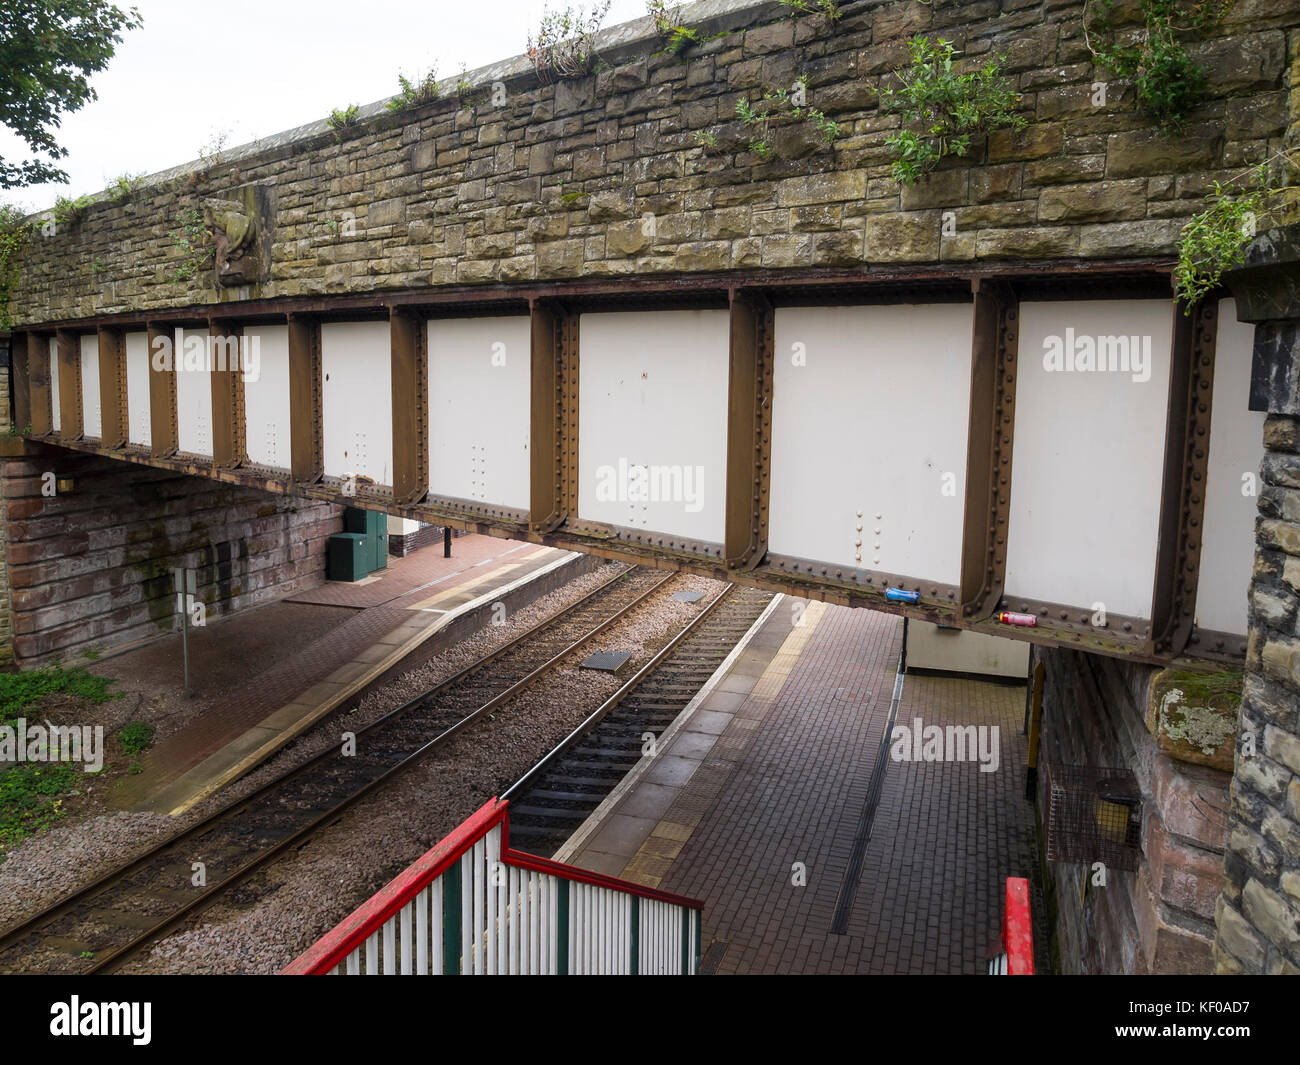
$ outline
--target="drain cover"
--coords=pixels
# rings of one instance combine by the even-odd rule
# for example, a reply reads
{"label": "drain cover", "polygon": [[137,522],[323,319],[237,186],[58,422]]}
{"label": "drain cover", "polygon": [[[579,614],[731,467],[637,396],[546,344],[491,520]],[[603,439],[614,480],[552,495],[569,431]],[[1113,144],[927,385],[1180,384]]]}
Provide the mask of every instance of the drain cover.
{"label": "drain cover", "polygon": [[690,603],[694,603],[702,599],[705,593],[702,591],[679,591],[671,597],[674,600]]}
{"label": "drain cover", "polygon": [[631,652],[617,651],[602,651],[593,654],[580,664],[580,668],[599,670],[615,673],[626,663],[631,656]]}

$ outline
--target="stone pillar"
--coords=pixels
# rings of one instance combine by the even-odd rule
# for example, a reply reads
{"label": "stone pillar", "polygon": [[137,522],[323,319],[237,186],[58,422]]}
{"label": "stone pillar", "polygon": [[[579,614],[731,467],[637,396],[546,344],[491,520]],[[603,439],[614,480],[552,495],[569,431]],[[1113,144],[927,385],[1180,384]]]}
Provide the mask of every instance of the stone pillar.
{"label": "stone pillar", "polygon": [[1256,556],[1249,601],[1249,641],[1232,785],[1224,867],[1224,888],[1216,909],[1215,965],[1218,973],[1300,973],[1300,553],[1300,226],[1266,232],[1250,246],[1245,265],[1229,277],[1240,321],[1255,323],[1250,408],[1267,411],[1256,536]]}

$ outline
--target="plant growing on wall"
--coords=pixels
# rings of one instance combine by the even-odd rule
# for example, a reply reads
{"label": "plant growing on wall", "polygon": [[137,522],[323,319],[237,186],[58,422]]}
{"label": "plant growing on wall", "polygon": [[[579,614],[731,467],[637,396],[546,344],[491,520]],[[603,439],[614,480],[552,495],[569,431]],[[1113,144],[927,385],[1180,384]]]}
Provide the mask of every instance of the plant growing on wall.
{"label": "plant growing on wall", "polygon": [[55,221],[58,225],[75,226],[81,222],[91,201],[90,196],[82,196],[74,199],[62,196],[56,198],[53,212]]}
{"label": "plant growing on wall", "polygon": [[431,102],[439,96],[439,90],[436,63],[422,77],[415,80],[409,79],[404,74],[399,74],[399,92],[387,103],[388,111],[398,111],[422,105]]}
{"label": "plant growing on wall", "polygon": [[134,175],[124,172],[115,179],[111,189],[115,202],[123,203],[131,199],[143,183],[143,174]]}
{"label": "plant growing on wall", "polygon": [[195,278],[203,270],[212,264],[215,251],[211,235],[201,212],[193,206],[186,206],[180,211],[177,218],[179,228],[171,231],[172,242],[180,250],[180,261],[173,272],[173,281],[184,282]]}
{"label": "plant growing on wall", "polygon": [[[1174,270],[1175,292],[1186,313],[1220,283],[1224,273],[1241,264],[1247,247],[1258,231],[1280,221],[1282,214],[1296,203],[1298,189],[1294,179],[1300,169],[1297,163],[1299,149],[1292,149],[1252,168],[1223,185],[1215,181],[1207,206],[1186,224],[1180,234],[1178,262]],[[1277,177],[1271,178],[1270,168]]]}
{"label": "plant growing on wall", "polygon": [[223,162],[225,149],[230,136],[230,130],[216,130],[198,150],[198,158],[204,168],[214,167]]}
{"label": "plant growing on wall", "polygon": [[1009,79],[1002,73],[1003,58],[990,56],[983,66],[961,74],[954,68],[954,46],[947,40],[915,37],[909,46],[911,65],[894,73],[900,85],[879,91],[882,101],[901,112],[904,128],[888,137],[886,143],[897,154],[890,172],[899,183],[910,186],[937,168],[942,159],[950,155],[965,156],[974,137],[1000,128],[1022,129],[1026,123],[1024,117],[1013,113],[1018,97]]}
{"label": "plant growing on wall", "polygon": [[[1097,0],[1096,13],[1090,23],[1087,0],[1083,17],[1085,41],[1095,60],[1103,67],[1132,82],[1139,107],[1166,133],[1175,133],[1182,129],[1190,112],[1203,97],[1206,77],[1203,69],[1191,59],[1184,46],[1185,39],[1211,31],[1231,6],[1234,0],[1139,0],[1145,28],[1133,38],[1121,43],[1113,25],[1114,0]],[[1100,43],[1093,42],[1094,32],[1101,38]]]}
{"label": "plant growing on wall", "polygon": [[358,105],[352,103],[343,109],[333,109],[327,119],[327,123],[334,132],[335,141],[342,141],[342,131],[357,124],[359,110]]}
{"label": "plant growing on wall", "polygon": [[594,70],[596,58],[593,42],[609,9],[611,0],[601,0],[593,5],[589,14],[581,7],[569,6],[554,12],[545,9],[535,38],[530,32],[527,42],[527,54],[533,62],[539,78],[544,83],[549,83],[551,77],[573,78],[585,76]]}
{"label": "plant growing on wall", "polygon": [[841,14],[837,0],[776,0],[779,4],[790,12],[791,17],[819,12],[825,15],[832,21],[836,21],[840,18]]}
{"label": "plant growing on wall", "polygon": [[[774,123],[805,122],[814,127],[821,142],[826,146],[832,145],[839,135],[839,126],[821,111],[807,104],[807,75],[801,75],[791,89],[768,89],[756,106],[743,96],[737,101],[736,110],[738,118],[749,130],[747,149],[766,161],[774,154],[769,133]],[[718,143],[716,131],[701,131],[696,133],[696,142],[709,151],[716,150]]]}
{"label": "plant growing on wall", "polygon": [[24,210],[11,204],[0,204],[0,327],[8,329],[11,325],[9,310],[10,293],[18,278],[18,258],[23,248],[31,238],[34,226],[26,220]]}
{"label": "plant growing on wall", "polygon": [[704,42],[699,30],[681,25],[681,4],[674,4],[670,7],[665,0],[647,0],[647,12],[654,20],[656,28],[665,41],[664,51],[670,54],[677,55]]}
{"label": "plant growing on wall", "polygon": [[[1092,0],[1085,0],[1083,16],[1084,41],[1098,64],[1131,82],[1140,106],[1166,134],[1178,133],[1187,122],[1187,117],[1205,95],[1205,70],[1192,59],[1183,43],[1185,39],[1210,33],[1232,6],[1233,0],[1139,0],[1145,29],[1125,43],[1120,43],[1114,25],[1114,0],[1097,0],[1097,15],[1088,22],[1088,4]],[[1095,32],[1102,43],[1092,42]]]}

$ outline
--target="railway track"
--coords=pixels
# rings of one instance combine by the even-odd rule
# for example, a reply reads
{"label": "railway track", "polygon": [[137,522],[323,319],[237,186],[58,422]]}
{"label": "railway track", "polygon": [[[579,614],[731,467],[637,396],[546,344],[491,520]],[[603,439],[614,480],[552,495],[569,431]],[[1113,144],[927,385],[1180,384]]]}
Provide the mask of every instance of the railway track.
{"label": "railway track", "polygon": [[389,779],[552,672],[579,647],[593,639],[647,599],[673,576],[632,567],[451,677],[356,732],[355,754],[331,747],[12,928],[0,934],[0,972],[92,973],[110,971],[186,917],[193,916],[277,855],[338,818],[343,811]]}
{"label": "railway track", "polygon": [[672,723],[761,614],[774,594],[730,585],[674,639],[502,797],[510,801],[510,840],[512,847],[549,858],[583,822],[617,784],[642,758],[647,732],[657,738]]}

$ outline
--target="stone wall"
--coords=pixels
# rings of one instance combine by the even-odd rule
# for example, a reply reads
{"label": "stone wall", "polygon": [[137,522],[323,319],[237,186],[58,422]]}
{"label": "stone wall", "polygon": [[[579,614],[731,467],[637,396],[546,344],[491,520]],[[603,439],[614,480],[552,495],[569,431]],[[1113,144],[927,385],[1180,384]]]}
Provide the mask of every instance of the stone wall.
{"label": "stone wall", "polygon": [[1063,973],[1206,973],[1212,969],[1215,905],[1223,883],[1222,869],[1233,741],[1241,674],[1221,676],[1179,673],[1070,650],[1036,647],[1035,660],[1045,664],[1045,678],[1039,780],[1040,811],[1045,820],[1048,807],[1044,763],[1125,768],[1133,771],[1141,791],[1143,811],[1140,864],[1136,872],[1106,868],[1104,887],[1094,883],[1096,870],[1082,862],[1046,862],[1045,888],[1054,921],[1054,958]]}
{"label": "stone wall", "polygon": [[[1179,137],[1163,138],[1135,108],[1132,87],[1095,66],[1082,36],[1078,0],[970,0],[937,4],[850,0],[836,24],[817,14],[792,20],[776,4],[712,0],[687,7],[687,21],[719,36],[679,57],[665,54],[647,19],[610,32],[600,48],[606,69],[593,76],[543,86],[522,57],[473,74],[464,104],[450,78],[439,101],[394,115],[378,104],[363,108],[358,125],[335,132],[322,122],[160,175],[121,202],[106,193],[76,222],[33,242],[23,261],[13,303],[18,325],[227,299],[356,292],[377,289],[752,269],[911,264],[1170,256],[1183,221],[1202,206],[1208,182],[1228,177],[1279,149],[1300,105],[1287,91],[1300,46],[1300,11],[1291,0],[1239,0],[1214,35],[1189,49],[1208,72],[1210,96]],[[876,92],[907,59],[908,40],[927,31],[953,40],[970,64],[1001,53],[1030,125],[1022,133],[995,132],[911,190],[890,178],[887,137],[900,120],[879,107]],[[182,212],[251,185],[262,187],[272,225],[269,275],[261,285],[217,293],[210,269],[180,282]],[[842,135],[829,150],[800,124],[773,129],[770,161],[746,149],[751,132],[736,121],[736,101],[792,84],[800,73],[808,77],[809,102],[837,121]],[[1132,26],[1137,2],[1121,0],[1118,22]],[[1098,81],[1107,81],[1106,103],[1096,104]],[[716,150],[696,140],[712,130]]]}
{"label": "stone wall", "polygon": [[[87,651],[97,651],[170,632],[177,628],[172,567],[196,568],[199,595],[210,623],[233,611],[322,583],[325,573],[324,552],[329,535],[342,530],[341,508],[329,504],[293,499],[53,447],[25,445],[25,453],[0,456],[0,494],[3,498],[7,569],[13,630],[10,653],[16,666],[75,661]],[[49,474],[72,482],[59,495],[43,495]]]}
{"label": "stone wall", "polygon": [[1228,276],[1240,320],[1255,324],[1251,390],[1252,408],[1267,411],[1256,533],[1256,557],[1249,599],[1249,632],[1245,683],[1235,755],[1223,893],[1219,902],[1215,959],[1218,973],[1300,973],[1300,226],[1266,231],[1249,247],[1243,267]]}
{"label": "stone wall", "polygon": [[1269,450],[1263,466],[1259,545],[1251,594],[1252,634],[1248,654],[1248,676],[1232,795],[1233,822],[1225,865],[1226,881],[1220,906],[1217,960],[1219,972],[1263,972],[1300,974],[1300,641],[1296,629],[1300,600],[1300,418],[1274,415],[1266,422],[1265,441]]}

